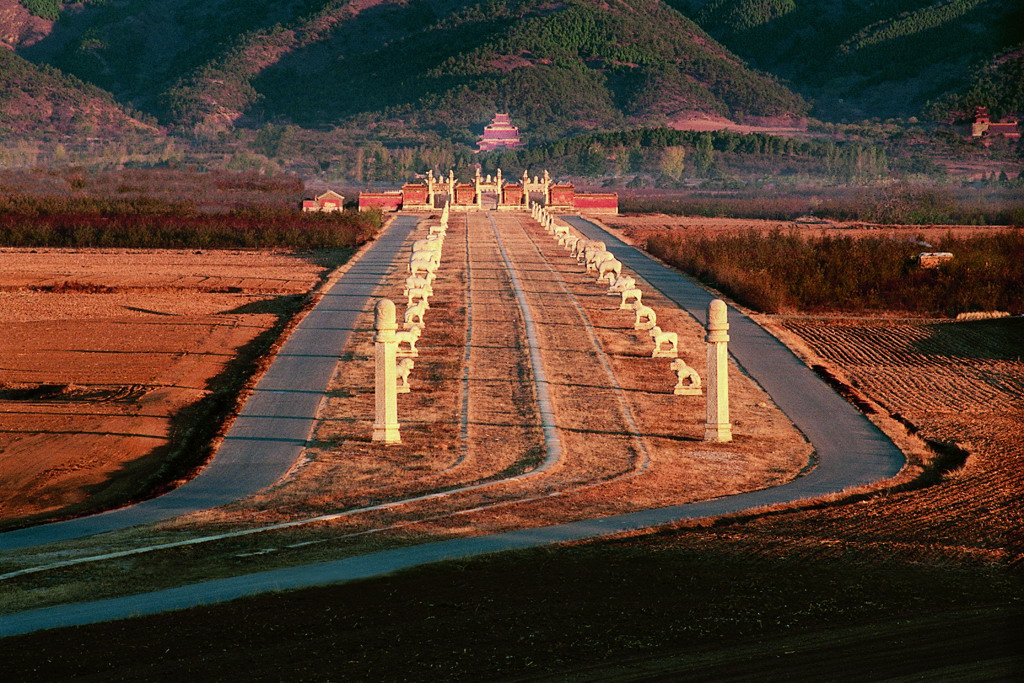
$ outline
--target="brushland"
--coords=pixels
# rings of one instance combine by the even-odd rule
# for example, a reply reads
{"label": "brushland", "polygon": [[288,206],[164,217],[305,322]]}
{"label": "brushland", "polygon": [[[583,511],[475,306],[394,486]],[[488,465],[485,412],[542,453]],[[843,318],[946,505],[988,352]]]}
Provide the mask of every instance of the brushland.
{"label": "brushland", "polygon": [[103,202],[75,199],[43,199],[7,196],[0,198],[0,245],[16,247],[179,248],[234,248],[273,249],[354,248],[373,238],[382,223],[380,211],[301,214],[297,210],[239,209],[223,214],[202,214],[192,205],[134,200]]}
{"label": "brushland", "polygon": [[[1024,302],[1019,294],[1024,288],[1024,232],[1017,230],[987,235],[959,236],[952,232],[928,247],[905,238],[887,237],[802,236],[798,231],[774,230],[767,234],[755,231],[713,235],[693,235],[672,231],[657,232],[647,239],[647,250],[662,260],[692,274],[750,308],[768,313],[897,311],[921,315],[952,316],[962,312],[996,310],[1024,313]],[[953,252],[955,258],[935,268],[922,269],[915,257],[923,251]]]}
{"label": "brushland", "polygon": [[921,114],[942,118],[970,112],[975,105],[990,106],[996,115],[1021,111],[1021,87],[1012,75],[1019,72],[1024,11],[1015,0],[897,0],[854,4],[833,0],[804,3],[791,0],[669,0],[669,4],[696,20],[710,34],[752,64],[788,80],[798,92],[816,101],[815,114],[856,118]]}
{"label": "brushland", "polygon": [[902,183],[868,188],[860,187],[808,187],[779,191],[751,190],[729,191],[699,190],[689,191],[633,192],[621,198],[620,207],[623,214],[665,214],[671,216],[696,216],[712,218],[740,218],[790,221],[810,217],[832,221],[911,226],[1024,226],[1024,200],[1013,184],[1024,187],[1019,179],[1003,187],[979,188],[941,188]]}

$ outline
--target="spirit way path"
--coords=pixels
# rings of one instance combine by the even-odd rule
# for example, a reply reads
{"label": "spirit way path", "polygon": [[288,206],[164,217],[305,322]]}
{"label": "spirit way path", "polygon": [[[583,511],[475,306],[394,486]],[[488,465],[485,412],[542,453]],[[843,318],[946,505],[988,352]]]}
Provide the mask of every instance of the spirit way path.
{"label": "spirit way path", "polygon": [[0,550],[9,550],[68,540],[159,521],[222,505],[254,493],[276,482],[294,463],[305,446],[322,399],[335,370],[337,360],[369,298],[394,261],[401,246],[419,221],[415,215],[400,215],[322,297],[318,303],[295,328],[239,414],[213,460],[192,481],[157,498],[104,513],[0,534]]}
{"label": "spirit way path", "polygon": [[[767,489],[709,500],[545,527],[430,543],[343,559],[216,580],[125,597],[39,609],[0,617],[0,637],[49,628],[98,622],[225,601],[270,591],[293,589],[383,575],[404,568],[451,559],[462,559],[494,552],[586,539],[628,530],[642,529],[675,521],[725,514],[832,493],[894,475],[903,464],[903,455],[867,419],[838,396],[772,336],[736,310],[731,310],[732,353],[741,366],[770,393],[791,420],[805,432],[818,453],[818,466],[809,473],[786,484]],[[571,218],[570,222],[587,236],[602,238],[624,264],[702,321],[710,295],[685,277],[661,265],[587,221]],[[400,234],[392,228],[391,238]],[[387,264],[377,266],[382,273]]]}

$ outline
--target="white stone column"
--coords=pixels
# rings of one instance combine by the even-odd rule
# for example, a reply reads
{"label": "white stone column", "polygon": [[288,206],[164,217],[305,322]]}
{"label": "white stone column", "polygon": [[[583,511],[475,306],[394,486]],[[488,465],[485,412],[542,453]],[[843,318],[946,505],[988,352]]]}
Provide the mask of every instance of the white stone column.
{"label": "white stone column", "polygon": [[716,299],[709,303],[707,333],[707,385],[705,441],[720,442],[728,442],[732,440],[732,427],[729,416],[728,389],[728,337],[727,306],[722,300]]}
{"label": "white stone column", "polygon": [[372,440],[384,442],[385,444],[400,443],[400,434],[397,416],[397,376],[396,361],[397,341],[394,335],[397,329],[395,304],[387,299],[380,299],[375,306],[375,417]]}

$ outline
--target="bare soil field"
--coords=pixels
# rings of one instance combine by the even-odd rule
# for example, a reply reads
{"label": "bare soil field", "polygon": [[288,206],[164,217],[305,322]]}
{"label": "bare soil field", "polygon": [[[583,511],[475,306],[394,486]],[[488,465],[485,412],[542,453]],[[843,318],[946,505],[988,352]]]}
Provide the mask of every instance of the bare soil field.
{"label": "bare soil field", "polygon": [[209,444],[192,443],[227,389],[240,390],[237,379],[251,371],[253,350],[269,342],[276,324],[296,309],[301,296],[316,284],[325,265],[287,253],[109,250],[0,250],[0,482],[0,528],[120,505],[159,483],[185,443],[205,454]]}
{"label": "bare soil field", "polygon": [[727,130],[742,133],[763,133],[795,137],[808,136],[806,120],[786,117],[767,117],[758,124],[741,124],[722,117],[711,117],[706,115],[696,116],[684,114],[672,118],[669,122],[669,127],[677,130],[700,131],[708,131]]}
{"label": "bare soil field", "polygon": [[795,554],[804,557],[836,556],[854,547],[881,563],[893,559],[931,564],[989,565],[1020,569],[1024,555],[1024,537],[1020,532],[1024,518],[1024,347],[1024,318],[954,322],[946,320],[904,320],[780,317],[773,320],[808,359],[851,388],[866,412],[877,412],[902,422],[909,432],[931,444],[936,453],[931,469],[914,484],[843,504],[767,516],[709,534],[701,542],[727,539],[751,552]]}

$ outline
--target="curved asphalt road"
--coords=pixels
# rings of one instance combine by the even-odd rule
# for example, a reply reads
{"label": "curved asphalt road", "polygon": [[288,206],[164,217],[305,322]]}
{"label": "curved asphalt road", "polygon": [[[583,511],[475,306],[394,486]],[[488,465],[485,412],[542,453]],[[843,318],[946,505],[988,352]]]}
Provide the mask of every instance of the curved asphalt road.
{"label": "curved asphalt road", "polygon": [[405,214],[399,217],[347,270],[296,327],[244,405],[213,460],[194,479],[162,496],[123,508],[76,519],[37,526],[0,534],[0,551],[68,540],[153,522],[222,505],[254,493],[270,485],[284,475],[300,455],[311,432],[318,407],[335,370],[337,361],[369,296],[393,265],[399,249],[420,218]]}
{"label": "curved asphalt road", "polygon": [[[0,637],[59,627],[85,624],[214,603],[270,591],[292,589],[372,577],[427,563],[473,557],[495,552],[590,538],[677,521],[737,512],[756,507],[794,501],[869,483],[896,474],[904,462],[902,454],[873,424],[820,380],[783,345],[740,312],[730,310],[730,351],[747,372],[758,381],[815,446],[820,463],[806,475],[781,486],[710,500],[552,526],[424,544],[333,561],[221,579],[132,596],[39,609],[0,617]],[[588,221],[570,216],[568,221],[589,237],[603,239],[619,260],[703,322],[711,295],[682,275],[663,266]]]}
{"label": "curved asphalt road", "polygon": [[[814,447],[819,460],[818,466],[808,474],[787,485],[762,492],[767,497],[770,491],[786,490],[788,499],[803,498],[859,486],[895,475],[904,463],[904,456],[889,439],[861,413],[820,379],[785,346],[746,315],[729,307],[729,350],[734,359],[771,397],[776,404],[804,434]],[[588,238],[602,240],[621,262],[706,326],[707,306],[715,297],[685,276],[664,266],[590,221],[574,216],[562,216],[565,220]]]}

